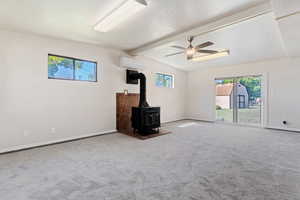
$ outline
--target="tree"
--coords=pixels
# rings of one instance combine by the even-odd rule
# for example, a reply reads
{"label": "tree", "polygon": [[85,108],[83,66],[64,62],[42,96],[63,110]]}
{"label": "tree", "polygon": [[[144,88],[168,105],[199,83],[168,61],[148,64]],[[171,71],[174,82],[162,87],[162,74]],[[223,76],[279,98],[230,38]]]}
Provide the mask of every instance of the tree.
{"label": "tree", "polygon": [[233,83],[233,79],[224,79],[223,82],[223,84]]}
{"label": "tree", "polygon": [[238,80],[239,82],[240,83],[246,87],[250,99],[253,99],[261,97],[261,78],[259,77],[246,77]]}
{"label": "tree", "polygon": [[49,74],[51,74],[51,76],[54,76],[57,72],[59,70],[59,66],[62,66],[68,68],[72,68],[73,66],[73,61],[70,59],[65,58],[61,57],[53,56],[48,56],[48,64]]}

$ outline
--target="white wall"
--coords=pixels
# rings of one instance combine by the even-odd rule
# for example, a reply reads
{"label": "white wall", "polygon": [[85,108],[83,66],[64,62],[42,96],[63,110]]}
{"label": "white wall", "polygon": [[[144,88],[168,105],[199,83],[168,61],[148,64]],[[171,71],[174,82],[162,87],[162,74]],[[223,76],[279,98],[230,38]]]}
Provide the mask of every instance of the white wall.
{"label": "white wall", "polygon": [[[263,87],[266,89],[262,92],[265,96],[264,109],[264,126],[273,128],[277,128],[293,130],[300,130],[300,108],[299,104],[300,100],[300,94],[299,90],[300,80],[300,58],[286,59],[271,60],[260,62],[224,67],[217,67],[204,70],[200,70],[196,72],[190,72],[188,75],[188,87],[189,92],[187,114],[191,118],[209,121],[215,121],[215,86],[214,79],[217,78],[248,75],[264,75]],[[281,123],[285,120],[289,123],[286,126]]]}
{"label": "white wall", "polygon": [[[125,89],[129,89],[129,92],[139,92],[138,87],[125,84],[125,69],[118,67],[119,56],[124,53],[114,50],[104,49],[99,47],[70,41],[59,40],[12,32],[0,31],[0,152],[8,150],[72,138],[80,137],[85,135],[115,130],[116,126],[116,101],[115,96],[116,92],[121,92]],[[186,73],[145,58],[138,58],[146,66],[144,71],[148,78],[148,99],[150,104],[154,106],[161,106],[162,112],[162,122],[176,120],[184,118],[185,113],[185,95],[181,95],[186,89]],[[49,53],[91,60],[98,62],[98,76],[99,80],[97,83],[55,80],[47,80],[47,57]],[[165,72],[174,74],[176,80],[174,89],[158,88],[154,85],[154,72]],[[53,128],[57,129],[55,133],[50,132]]]}

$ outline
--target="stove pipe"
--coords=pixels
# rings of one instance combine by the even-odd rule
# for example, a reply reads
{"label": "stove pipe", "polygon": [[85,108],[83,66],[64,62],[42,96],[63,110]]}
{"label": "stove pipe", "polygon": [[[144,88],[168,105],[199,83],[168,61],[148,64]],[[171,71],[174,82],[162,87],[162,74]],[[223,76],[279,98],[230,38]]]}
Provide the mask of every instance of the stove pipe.
{"label": "stove pipe", "polygon": [[133,79],[137,79],[135,80],[139,79],[140,81],[140,94],[139,107],[149,107],[149,104],[147,103],[146,96],[146,76],[142,73],[132,73],[134,74],[130,74],[130,78]]}

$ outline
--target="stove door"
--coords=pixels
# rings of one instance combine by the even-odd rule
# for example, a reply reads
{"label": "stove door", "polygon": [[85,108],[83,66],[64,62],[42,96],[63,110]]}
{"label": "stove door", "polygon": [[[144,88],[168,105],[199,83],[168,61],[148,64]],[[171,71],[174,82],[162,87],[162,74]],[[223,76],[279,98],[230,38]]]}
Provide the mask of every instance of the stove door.
{"label": "stove door", "polygon": [[144,112],[144,126],[151,128],[156,128],[160,126],[160,114],[159,110],[155,109],[151,110],[148,110]]}

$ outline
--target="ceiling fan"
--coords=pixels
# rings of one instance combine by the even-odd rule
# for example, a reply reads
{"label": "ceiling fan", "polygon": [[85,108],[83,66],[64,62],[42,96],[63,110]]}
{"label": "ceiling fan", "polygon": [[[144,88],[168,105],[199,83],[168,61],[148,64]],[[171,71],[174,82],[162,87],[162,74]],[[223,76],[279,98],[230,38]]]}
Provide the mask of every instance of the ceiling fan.
{"label": "ceiling fan", "polygon": [[194,47],[192,43],[195,37],[191,36],[189,37],[188,37],[187,41],[189,44],[189,46],[187,48],[175,45],[170,47],[174,48],[182,50],[182,51],[176,53],[165,55],[165,57],[175,56],[176,55],[183,54],[185,53],[187,57],[188,60],[193,59],[193,57],[197,52],[199,53],[210,54],[214,54],[218,53],[218,51],[210,50],[206,50],[202,49],[213,45],[215,43],[210,42],[206,42],[202,44],[200,44]]}

